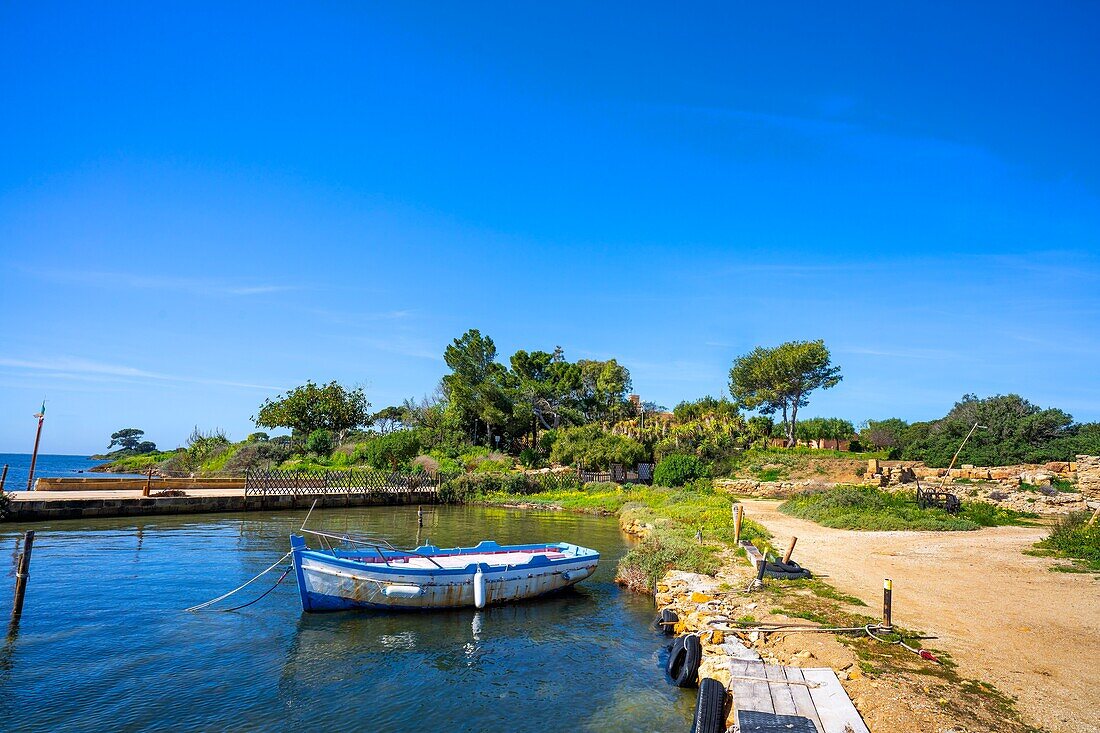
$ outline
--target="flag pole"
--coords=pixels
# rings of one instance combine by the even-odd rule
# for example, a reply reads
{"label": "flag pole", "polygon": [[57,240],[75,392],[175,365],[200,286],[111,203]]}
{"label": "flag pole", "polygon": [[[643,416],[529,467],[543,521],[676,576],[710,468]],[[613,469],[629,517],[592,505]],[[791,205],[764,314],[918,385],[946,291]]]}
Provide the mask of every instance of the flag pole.
{"label": "flag pole", "polygon": [[42,407],[39,413],[34,415],[38,420],[37,429],[27,486],[28,491],[32,491],[37,455],[39,448],[40,438],[43,425],[45,410],[45,401],[43,401]]}

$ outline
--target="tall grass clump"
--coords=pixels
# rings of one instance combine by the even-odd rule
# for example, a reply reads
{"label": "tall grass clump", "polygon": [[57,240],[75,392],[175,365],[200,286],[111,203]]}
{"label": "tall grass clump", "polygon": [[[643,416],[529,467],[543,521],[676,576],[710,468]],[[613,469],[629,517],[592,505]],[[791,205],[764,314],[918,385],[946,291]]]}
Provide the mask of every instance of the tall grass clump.
{"label": "tall grass clump", "polygon": [[914,493],[888,492],[877,488],[861,486],[838,486],[824,491],[803,492],[780,505],[779,510],[789,515],[812,521],[827,527],[858,530],[908,530],[961,531],[974,530],[980,527],[1025,523],[1032,515],[977,502],[964,503],[962,511],[954,516],[939,508],[922,509],[917,504]]}
{"label": "tall grass clump", "polygon": [[1089,526],[1090,512],[1084,511],[1070,514],[1063,517],[1054,525],[1049,536],[1037,543],[1037,547],[1052,551],[1062,557],[1079,560],[1090,570],[1100,572],[1100,522]]}

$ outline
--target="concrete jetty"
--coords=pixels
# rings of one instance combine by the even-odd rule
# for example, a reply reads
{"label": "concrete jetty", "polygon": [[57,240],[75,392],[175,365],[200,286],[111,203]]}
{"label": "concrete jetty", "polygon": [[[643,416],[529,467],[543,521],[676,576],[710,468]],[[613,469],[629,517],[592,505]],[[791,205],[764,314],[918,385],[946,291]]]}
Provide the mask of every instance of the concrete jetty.
{"label": "concrete jetty", "polygon": [[[143,496],[144,481],[140,482],[140,487],[123,488],[107,485],[100,488],[89,478],[81,488],[7,492],[12,501],[8,524],[51,520],[224,512],[266,511],[308,508],[316,499],[318,508],[426,504],[438,503],[438,491],[433,487],[364,492],[357,490],[336,491],[331,489],[272,495],[246,494],[245,486],[204,486],[201,481],[192,482],[185,489],[167,486],[167,481],[152,480],[150,496]],[[163,491],[182,492],[182,496],[155,496]]]}

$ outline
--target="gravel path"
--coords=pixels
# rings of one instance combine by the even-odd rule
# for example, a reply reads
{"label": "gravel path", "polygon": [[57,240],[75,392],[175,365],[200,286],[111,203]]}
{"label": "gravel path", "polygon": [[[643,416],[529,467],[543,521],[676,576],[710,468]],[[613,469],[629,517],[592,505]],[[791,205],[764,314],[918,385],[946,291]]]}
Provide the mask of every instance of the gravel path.
{"label": "gravel path", "polygon": [[893,578],[894,623],[940,637],[928,644],[949,651],[963,675],[991,682],[1002,691],[1019,698],[1018,708],[1029,722],[1057,733],[1097,733],[1100,729],[1100,690],[1096,677],[1100,669],[1100,582],[1095,575],[1049,572],[1054,561],[1021,553],[1048,532],[1045,528],[998,527],[969,532],[860,532],[827,528],[779,513],[775,501],[747,500],[746,516],[765,525],[774,535],[775,547],[785,547],[791,536],[799,537],[794,558],[842,591],[860,598],[875,610],[881,608],[883,578]]}

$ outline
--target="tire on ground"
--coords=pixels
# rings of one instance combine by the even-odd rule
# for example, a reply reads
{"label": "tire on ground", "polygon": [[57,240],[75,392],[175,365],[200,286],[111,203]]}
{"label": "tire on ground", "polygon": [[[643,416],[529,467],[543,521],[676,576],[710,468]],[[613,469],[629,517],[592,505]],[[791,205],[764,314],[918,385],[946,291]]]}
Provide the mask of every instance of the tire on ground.
{"label": "tire on ground", "polygon": [[699,638],[694,635],[689,635],[675,639],[673,643],[668,660],[667,671],[669,676],[677,686],[682,688],[695,687],[698,671],[702,658],[702,650]]}
{"label": "tire on ground", "polygon": [[812,577],[810,571],[799,566],[797,562],[792,561],[788,563],[776,562],[768,562],[765,566],[765,576],[770,578],[779,579],[799,579]]}
{"label": "tire on ground", "polygon": [[692,729],[692,733],[722,733],[726,730],[725,719],[726,688],[718,681],[712,678],[705,678],[700,682]]}

